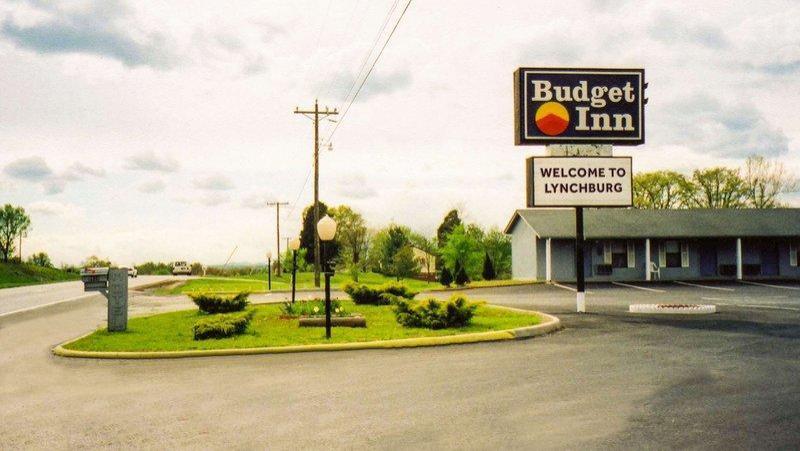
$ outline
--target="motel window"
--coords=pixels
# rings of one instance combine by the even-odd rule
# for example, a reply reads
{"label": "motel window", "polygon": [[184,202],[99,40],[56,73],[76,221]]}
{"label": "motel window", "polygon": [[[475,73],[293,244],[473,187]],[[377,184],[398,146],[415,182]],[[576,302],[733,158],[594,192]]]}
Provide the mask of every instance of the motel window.
{"label": "motel window", "polygon": [[609,242],[605,242],[603,246],[603,251],[604,263],[609,265],[613,268],[631,268],[635,267],[635,260],[634,243],[630,241],[613,241]]}
{"label": "motel window", "polygon": [[663,243],[661,248],[661,252],[659,256],[660,266],[671,268],[689,267],[688,243],[671,240]]}

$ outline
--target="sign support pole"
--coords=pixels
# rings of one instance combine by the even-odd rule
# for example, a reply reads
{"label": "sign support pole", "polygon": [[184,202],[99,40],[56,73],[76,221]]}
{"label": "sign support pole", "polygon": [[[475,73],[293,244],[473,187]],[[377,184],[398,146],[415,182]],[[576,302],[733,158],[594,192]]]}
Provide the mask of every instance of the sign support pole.
{"label": "sign support pole", "polygon": [[576,295],[576,304],[578,313],[585,313],[585,282],[584,249],[585,245],[584,234],[584,228],[583,207],[575,207],[576,237],[575,253],[576,271],[576,280],[577,284]]}

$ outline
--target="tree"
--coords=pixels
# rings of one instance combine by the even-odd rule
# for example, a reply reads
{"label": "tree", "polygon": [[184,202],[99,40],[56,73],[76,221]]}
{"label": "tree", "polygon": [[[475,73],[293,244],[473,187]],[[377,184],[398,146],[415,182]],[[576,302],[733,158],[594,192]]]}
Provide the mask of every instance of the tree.
{"label": "tree", "polygon": [[392,274],[396,277],[398,281],[403,278],[407,278],[412,277],[418,274],[418,263],[415,258],[411,245],[406,245],[396,252],[392,259]]}
{"label": "tree", "polygon": [[740,170],[722,167],[715,167],[702,170],[695,170],[692,175],[690,187],[687,191],[687,205],[691,208],[742,208],[746,206],[747,194],[746,184],[740,175]]}
{"label": "tree", "polygon": [[192,275],[205,275],[205,269],[201,262],[193,262],[191,265],[191,271]]}
{"label": "tree", "polygon": [[[300,236],[301,248],[306,249],[305,258],[306,262],[313,267],[315,258],[315,236],[317,232],[314,217],[314,207],[313,204],[304,209],[303,214],[303,223]],[[330,261],[335,259],[339,251],[339,246],[336,238],[330,242],[324,244],[320,241],[320,248],[324,258],[320,258],[322,270],[325,268],[325,258]],[[321,220],[328,212],[328,206],[322,202],[319,202],[319,216]]]}
{"label": "tree", "polygon": [[686,195],[690,188],[690,184],[686,177],[679,173],[672,171],[655,171],[653,172],[641,173],[633,176],[633,203],[636,208],[647,209],[673,209],[685,207]]}
{"label": "tree", "polygon": [[374,271],[386,274],[391,274],[392,270],[393,257],[402,248],[410,243],[410,236],[412,232],[406,227],[394,224],[389,225],[389,226],[374,233],[371,239],[371,244],[368,254],[368,264]]}
{"label": "tree", "polygon": [[468,233],[463,225],[458,225],[453,230],[446,238],[446,244],[439,250],[444,264],[452,268],[454,277],[458,277],[457,265],[461,266],[468,275],[472,278],[479,276],[481,271],[481,265],[484,251],[479,241]]}
{"label": "tree", "polygon": [[39,252],[30,256],[28,262],[31,264],[42,267],[50,268],[54,267],[48,254],[44,252]]}
{"label": "tree", "polygon": [[483,240],[483,248],[488,254],[493,264],[496,276],[499,278],[508,278],[511,274],[511,241],[510,236],[506,235],[496,228],[491,228],[486,234]]}
{"label": "tree", "polygon": [[0,253],[2,253],[4,263],[8,262],[15,249],[15,239],[28,231],[30,227],[30,219],[22,207],[15,207],[7,203],[0,211]]}
{"label": "tree", "polygon": [[453,277],[451,273],[447,267],[443,266],[441,270],[440,276],[439,280],[442,285],[448,287],[453,283]]}
{"label": "tree", "polygon": [[462,224],[459,214],[457,209],[453,209],[447,213],[437,230],[437,235],[438,245],[440,248],[444,246],[447,237],[455,228],[457,226]]}
{"label": "tree", "polygon": [[470,279],[464,267],[458,262],[455,269],[455,283],[459,286],[463,286],[469,283]]}
{"label": "tree", "polygon": [[345,205],[341,205],[327,211],[337,223],[337,241],[341,247],[341,252],[343,259],[343,263],[357,265],[361,263],[369,245],[368,232],[362,215]]}
{"label": "tree", "polygon": [[781,206],[778,197],[782,193],[794,191],[798,188],[798,179],[787,174],[783,164],[777,161],[766,160],[763,156],[751,156],[746,159],[743,178],[746,192],[745,196],[748,206],[761,209],[770,208],[776,208]]}
{"label": "tree", "polygon": [[483,263],[482,278],[485,280],[494,280],[496,277],[495,269],[491,259],[489,256],[488,251],[485,255]]}
{"label": "tree", "polygon": [[103,259],[93,255],[88,257],[82,265],[84,268],[97,267],[110,267],[115,266],[107,259]]}

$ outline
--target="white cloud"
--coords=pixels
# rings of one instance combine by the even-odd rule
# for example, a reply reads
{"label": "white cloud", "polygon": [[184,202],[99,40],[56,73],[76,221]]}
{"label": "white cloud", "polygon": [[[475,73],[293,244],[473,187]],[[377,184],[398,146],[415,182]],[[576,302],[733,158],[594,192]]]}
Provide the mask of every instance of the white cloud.
{"label": "white cloud", "polygon": [[157,155],[152,151],[144,152],[128,157],[126,161],[126,169],[134,170],[169,173],[177,172],[180,166],[176,160],[168,156],[163,155]]}
{"label": "white cloud", "polygon": [[164,191],[166,184],[161,180],[155,179],[157,180],[152,180],[144,182],[138,185],[137,190],[143,193],[158,193]]}
{"label": "white cloud", "polygon": [[73,204],[65,202],[43,201],[37,201],[25,206],[26,211],[34,215],[54,216],[59,217],[73,219],[80,217],[84,211],[83,209]]}
{"label": "white cloud", "polygon": [[199,189],[209,191],[225,191],[234,189],[234,185],[228,177],[221,175],[213,175],[194,180],[194,186]]}
{"label": "white cloud", "polygon": [[10,177],[22,180],[37,182],[46,180],[52,176],[53,172],[43,158],[39,157],[30,157],[28,158],[22,158],[14,161],[5,166],[4,173]]}

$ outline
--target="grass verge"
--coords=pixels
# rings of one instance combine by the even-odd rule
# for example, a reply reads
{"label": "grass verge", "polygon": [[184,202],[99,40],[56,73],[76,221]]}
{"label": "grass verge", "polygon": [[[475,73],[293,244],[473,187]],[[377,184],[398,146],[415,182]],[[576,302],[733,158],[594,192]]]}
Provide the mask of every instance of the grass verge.
{"label": "grass verge", "polygon": [[67,273],[59,269],[42,267],[25,263],[0,263],[0,288],[6,288],[40,284],[64,281],[77,280],[80,278],[79,274]]}
{"label": "grass verge", "polygon": [[[183,283],[173,286],[155,290],[154,295],[174,295],[198,293],[236,293],[244,291],[252,293],[262,293],[267,292],[267,286],[266,275],[262,273],[248,276],[232,277],[206,277],[188,280]],[[476,288],[510,286],[531,284],[533,281],[507,280],[475,281],[463,287],[445,287],[436,282],[428,282],[415,279],[403,279],[399,282],[414,291],[434,291],[457,290]],[[391,282],[397,282],[395,278],[375,273],[364,273],[359,276],[359,283],[372,287]],[[272,276],[272,290],[291,290],[291,274],[284,274],[280,277]],[[306,290],[315,289],[313,281],[313,273],[298,273],[297,290]],[[332,279],[332,289],[336,290],[346,283],[352,280],[348,274],[336,274]]]}
{"label": "grass verge", "polygon": [[354,343],[412,338],[437,337],[514,329],[538,324],[542,321],[538,315],[482,304],[478,309],[471,325],[465,328],[433,330],[401,327],[395,320],[392,308],[385,306],[356,305],[345,300],[341,303],[347,311],[361,313],[367,320],[367,328],[334,328],[331,340],[324,339],[324,328],[299,328],[297,319],[280,319],[280,306],[273,304],[254,306],[254,316],[247,331],[242,335],[228,338],[193,341],[192,325],[202,315],[196,310],[167,313],[130,319],[127,332],[110,333],[103,329],[63,346],[69,350],[112,352],[200,350],[254,348],[335,343]]}

